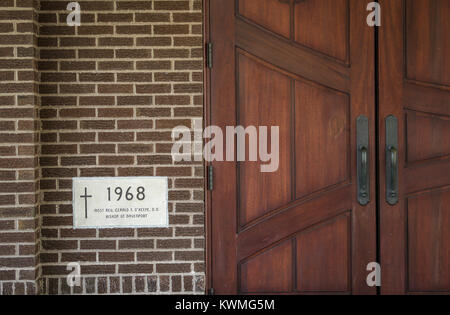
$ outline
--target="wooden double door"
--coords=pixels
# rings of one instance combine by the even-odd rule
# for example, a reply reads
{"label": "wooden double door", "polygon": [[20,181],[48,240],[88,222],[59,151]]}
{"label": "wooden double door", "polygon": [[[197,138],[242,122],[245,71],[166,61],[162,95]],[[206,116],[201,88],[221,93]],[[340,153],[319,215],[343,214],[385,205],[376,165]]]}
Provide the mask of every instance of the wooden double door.
{"label": "wooden double door", "polygon": [[214,173],[214,189],[208,193],[209,285],[216,294],[376,294],[378,288],[367,285],[368,265],[374,262],[381,264],[381,294],[446,293],[450,292],[449,259],[450,167],[450,0],[381,0],[381,27],[370,27],[366,21],[368,0],[214,0],[206,2],[208,25],[207,39],[213,43],[213,67],[208,72],[208,123],[224,129],[228,126],[279,126],[279,169],[275,172],[262,174],[260,166],[267,162],[211,162]]}

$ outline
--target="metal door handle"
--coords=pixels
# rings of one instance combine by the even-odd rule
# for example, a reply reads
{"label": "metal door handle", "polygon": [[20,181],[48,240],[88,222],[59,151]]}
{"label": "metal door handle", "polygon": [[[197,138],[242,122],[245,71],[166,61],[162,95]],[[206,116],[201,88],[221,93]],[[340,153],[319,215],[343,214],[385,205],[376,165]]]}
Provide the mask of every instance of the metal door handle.
{"label": "metal door handle", "polygon": [[357,172],[358,200],[359,204],[365,206],[370,203],[370,176],[369,149],[369,119],[365,116],[359,116],[357,122]]}
{"label": "metal door handle", "polygon": [[367,191],[366,180],[368,172],[368,150],[366,147],[362,147],[360,148],[361,154],[361,178],[363,197],[366,197],[367,195]]}
{"label": "metal door handle", "polygon": [[397,118],[393,116],[389,116],[386,120],[386,198],[387,202],[391,205],[396,205],[399,200],[399,182],[398,178],[399,172],[399,162],[398,139],[398,122]]}
{"label": "metal door handle", "polygon": [[[396,200],[398,196],[397,188],[398,164],[398,151],[394,146],[393,148],[392,146],[388,148],[388,152],[390,157],[390,161],[387,163],[390,163],[390,175],[389,184],[387,188],[388,197],[388,201],[391,200]],[[392,201],[392,204],[395,204],[397,202]]]}
{"label": "metal door handle", "polygon": [[394,171],[398,169],[398,152],[396,148],[392,147],[390,148],[391,158],[391,187],[396,187],[397,179],[397,173],[398,172]]}

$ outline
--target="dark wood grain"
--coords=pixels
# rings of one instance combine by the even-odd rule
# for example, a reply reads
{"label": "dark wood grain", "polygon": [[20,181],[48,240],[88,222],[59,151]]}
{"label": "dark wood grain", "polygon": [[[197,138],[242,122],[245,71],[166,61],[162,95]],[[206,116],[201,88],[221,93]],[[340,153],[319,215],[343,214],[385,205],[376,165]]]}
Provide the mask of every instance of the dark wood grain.
{"label": "dark wood grain", "polygon": [[[384,16],[380,30],[380,76],[379,137],[380,149],[379,163],[380,175],[380,242],[382,270],[382,282],[381,293],[388,294],[450,292],[450,285],[448,279],[448,255],[450,244],[448,229],[449,206],[448,191],[450,184],[450,167],[449,148],[450,130],[449,126],[450,94],[448,87],[449,64],[448,37],[450,26],[447,18],[450,4],[447,0],[382,0],[382,4]],[[395,115],[399,121],[399,188],[400,197],[398,205],[390,206],[385,199],[386,155],[385,128],[384,119],[390,115]]]}
{"label": "dark wood grain", "polygon": [[450,87],[450,43],[448,30],[450,29],[450,1],[446,0],[406,0],[406,52],[406,75],[408,79],[418,81]]}
{"label": "dark wood grain", "polygon": [[290,38],[291,30],[290,20],[291,18],[289,1],[269,0],[259,1],[261,0],[238,0],[239,9],[239,14],[252,22],[287,38]]}
{"label": "dark wood grain", "polygon": [[[245,127],[258,126],[265,126],[269,128],[278,125],[280,138],[279,145],[279,168],[277,172],[271,173],[261,173],[261,166],[268,162],[250,161],[248,151],[246,161],[239,163],[238,169],[239,173],[239,209],[240,225],[245,226],[253,220],[290,202],[291,198],[291,148],[292,144],[291,133],[291,78],[266,66],[256,59],[239,53],[238,59],[239,77],[238,106],[238,125]],[[270,150],[270,141],[268,141],[268,150]],[[267,136],[270,137],[270,129]]]}
{"label": "dark wood grain", "polygon": [[448,292],[450,287],[450,261],[449,257],[450,253],[449,248],[450,230],[449,226],[450,218],[450,190],[436,190],[432,192],[409,198],[407,202],[408,206],[408,276],[409,282],[408,291],[427,292]]}
{"label": "dark wood grain", "polygon": [[347,63],[348,59],[348,54],[349,40],[348,36],[350,20],[348,15],[349,9],[349,0],[321,0],[319,1],[298,1],[295,5],[294,23],[295,39],[296,42]]}

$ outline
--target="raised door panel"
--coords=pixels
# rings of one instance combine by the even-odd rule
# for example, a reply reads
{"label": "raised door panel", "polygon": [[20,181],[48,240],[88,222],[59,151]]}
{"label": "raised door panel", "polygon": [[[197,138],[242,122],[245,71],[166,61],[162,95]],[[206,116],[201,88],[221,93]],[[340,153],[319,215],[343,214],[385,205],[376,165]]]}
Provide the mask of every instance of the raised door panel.
{"label": "raised door panel", "polygon": [[297,238],[297,284],[299,292],[350,292],[350,280],[351,243],[350,216],[345,214],[313,228],[302,233]]}
{"label": "raised door panel", "polygon": [[295,41],[300,44],[341,61],[348,62],[349,30],[349,0],[304,0],[302,1],[294,1],[295,5],[294,23]]}
{"label": "raised door panel", "polygon": [[450,154],[450,117],[443,115],[428,114],[415,111],[406,111],[406,117],[407,157],[407,162],[411,163],[438,158],[448,158]]}
{"label": "raised door panel", "polygon": [[446,0],[406,0],[406,77],[411,80],[446,86],[450,86],[450,43],[448,30],[450,29],[450,1]]}
{"label": "raised door panel", "polygon": [[328,88],[296,81],[295,86],[295,108],[296,178],[296,198],[301,198],[311,194],[342,183],[349,179],[350,126],[349,121],[349,97],[345,94]]}
{"label": "raised door panel", "polygon": [[287,293],[292,292],[293,278],[293,247],[291,239],[284,242],[255,255],[240,264],[240,293]]}
{"label": "raised door panel", "polygon": [[239,15],[268,30],[288,38],[290,37],[291,29],[290,25],[291,17],[289,0],[263,0],[265,1],[257,0],[238,0],[238,9]]}
{"label": "raised door panel", "polygon": [[432,192],[409,198],[407,202],[408,230],[408,280],[410,292],[436,292],[447,291],[450,287],[450,274],[449,270],[450,262],[449,257],[450,251],[449,247],[450,241],[450,190],[437,190]]}
{"label": "raised door panel", "polygon": [[[238,78],[237,125],[249,129],[249,134],[246,138],[246,160],[238,163],[238,210],[240,218],[240,227],[244,226],[258,218],[289,203],[292,199],[291,174],[291,107],[291,78],[258,59],[239,51],[237,66],[239,74]],[[262,167],[269,163],[260,160],[256,157],[251,157],[249,153],[252,146],[255,153],[261,149],[266,152],[271,152],[271,127],[279,127],[278,163],[273,163],[274,168],[278,164],[278,168],[272,172],[262,172]],[[267,127],[267,134],[264,139],[267,143],[267,148],[261,148],[262,142],[257,143],[261,132],[260,127]]]}

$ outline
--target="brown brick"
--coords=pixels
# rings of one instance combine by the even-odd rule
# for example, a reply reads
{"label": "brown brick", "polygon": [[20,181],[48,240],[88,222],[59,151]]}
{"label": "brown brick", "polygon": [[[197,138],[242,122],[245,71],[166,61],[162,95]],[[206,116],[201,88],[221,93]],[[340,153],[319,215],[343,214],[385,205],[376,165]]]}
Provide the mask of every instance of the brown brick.
{"label": "brown brick", "polygon": [[99,85],[98,86],[98,92],[104,94],[132,94],[134,90],[134,89],[133,85],[129,84],[109,84],[105,85],[101,84]]}
{"label": "brown brick", "polygon": [[60,50],[59,50],[44,49],[40,50],[40,55],[41,59],[71,59],[75,58],[75,50],[67,50],[69,49],[64,50],[60,49]]}
{"label": "brown brick", "polygon": [[117,10],[134,10],[138,11],[143,10],[148,10],[152,9],[152,1],[118,1],[116,5]]}
{"label": "brown brick", "polygon": [[173,256],[171,252],[158,252],[152,251],[154,252],[138,252],[137,255],[137,260],[141,262],[161,261],[170,261],[174,258],[171,257]]}
{"label": "brown brick", "polygon": [[136,88],[136,92],[140,94],[155,94],[170,93],[171,91],[171,86],[168,84],[148,84],[144,85],[137,85]]}
{"label": "brown brick", "polygon": [[154,124],[152,120],[139,120],[133,119],[135,120],[122,120],[118,121],[118,129],[124,130],[127,129],[133,130],[142,129],[153,129]]}
{"label": "brown brick", "polygon": [[96,253],[86,252],[82,253],[62,253],[61,256],[61,262],[96,262]]}
{"label": "brown brick", "polygon": [[80,81],[83,82],[114,82],[114,74],[112,73],[80,73],[79,76]]}
{"label": "brown brick", "polygon": [[119,96],[117,97],[118,103],[118,105],[151,105],[153,104],[152,97],[148,96]]}
{"label": "brown brick", "polygon": [[175,260],[196,261],[203,261],[204,259],[204,251],[178,251],[176,252],[175,253]]}
{"label": "brown brick", "polygon": [[129,167],[125,168],[119,168],[118,170],[118,174],[119,176],[128,177],[150,176],[154,176],[154,172],[153,168],[132,168]]}
{"label": "brown brick", "polygon": [[[58,136],[60,136],[60,141],[65,142],[74,142],[78,143],[87,142],[91,142],[95,141],[95,133],[89,133],[83,132],[85,133],[62,133]],[[68,158],[63,158],[67,161]],[[68,165],[70,164],[65,164]]]}
{"label": "brown brick", "polygon": [[161,273],[188,273],[192,270],[190,264],[182,264],[172,263],[170,264],[156,264],[156,272]]}
{"label": "brown brick", "polygon": [[91,108],[75,108],[71,109],[61,109],[59,115],[60,113],[60,117],[67,118],[72,118],[91,117],[95,117],[96,115],[95,109]]}
{"label": "brown brick", "polygon": [[110,277],[109,279],[110,293],[112,294],[116,293],[120,293],[120,277]]}
{"label": "brown brick", "polygon": [[171,37],[161,36],[156,36],[154,37],[140,37],[136,39],[136,45],[139,46],[148,46],[152,47],[167,46],[171,46],[172,44],[172,39]]}
{"label": "brown brick", "polygon": [[[172,66],[171,61],[138,61],[137,60],[136,65],[137,70],[171,70]],[[1,62],[0,65],[1,67]]]}
{"label": "brown brick", "polygon": [[115,249],[116,247],[116,241],[110,240],[83,240],[81,241],[80,242],[80,249],[97,249],[99,250],[104,249],[102,250]]}
{"label": "brown brick", "polygon": [[81,274],[85,275],[94,274],[113,274],[115,271],[115,265],[82,265],[81,268]]}
{"label": "brown brick", "polygon": [[115,153],[115,147],[117,147],[113,144],[93,144],[89,145],[81,145],[80,148],[80,153],[85,154],[104,153]]}
{"label": "brown brick", "polygon": [[81,35],[98,35],[113,34],[114,30],[113,26],[89,25],[91,26],[84,25],[78,27],[78,34]]}
{"label": "brown brick", "polygon": [[152,33],[152,29],[151,25],[117,25],[116,28],[116,33],[119,34],[150,34]]}
{"label": "brown brick", "polygon": [[14,28],[14,24],[12,23],[0,23],[0,33],[6,33],[13,32]]}
{"label": "brown brick", "polygon": [[153,146],[150,144],[120,144],[118,147],[118,152],[121,153],[152,153],[153,151]]}
{"label": "brown brick", "polygon": [[79,54],[79,58],[88,59],[107,58],[113,58],[114,56],[114,50],[112,49],[80,49],[78,53]]}
{"label": "brown brick", "polygon": [[126,274],[151,274],[153,271],[153,265],[151,264],[128,264],[124,265],[119,265],[119,273]]}
{"label": "brown brick", "polygon": [[130,262],[134,261],[134,256],[136,255],[132,252],[100,252],[99,255],[99,261],[104,262]]}
{"label": "brown brick", "polygon": [[71,201],[72,199],[72,193],[70,192],[44,192],[44,201],[49,202],[67,201]]}
{"label": "brown brick", "polygon": [[97,16],[97,22],[133,22],[133,14],[129,13],[111,13],[103,14],[99,13]]}
{"label": "brown brick", "polygon": [[0,50],[0,57],[14,57],[14,48],[12,47],[1,47]]}
{"label": "brown brick", "polygon": [[[60,70],[63,71],[70,71],[75,70],[73,71],[88,70],[95,70],[96,66],[95,62],[79,61],[61,61],[60,64]],[[73,91],[82,92],[74,89],[71,91]],[[92,89],[89,93],[93,93]]]}
{"label": "brown brick", "polygon": [[176,230],[176,236],[200,236],[204,235],[204,228],[202,227],[177,227]]}
{"label": "brown brick", "polygon": [[131,61],[106,61],[102,62],[99,62],[99,64],[98,66],[99,70],[133,70],[133,62]]}
{"label": "brown brick", "polygon": [[169,10],[173,11],[180,10],[189,10],[189,1],[184,0],[186,1],[155,1],[154,5],[154,9],[157,10]]}
{"label": "brown brick", "polygon": [[15,270],[0,270],[0,281],[16,280],[15,279]]}
{"label": "brown brick", "polygon": [[[0,245],[0,257],[3,256],[10,256],[15,255],[16,251],[15,246],[13,245]],[[0,280],[2,280],[1,277],[1,273],[0,276]]]}
{"label": "brown brick", "polygon": [[170,20],[170,14],[166,13],[136,13],[136,22],[169,22]]}
{"label": "brown brick", "polygon": [[115,176],[115,169],[113,168],[89,168],[85,169],[80,169],[80,175],[83,177],[111,177]]}
{"label": "brown brick", "polygon": [[102,238],[108,238],[127,237],[134,237],[135,232],[134,231],[133,229],[103,229],[99,231],[99,237]]}
{"label": "brown brick", "polygon": [[132,37],[107,37],[105,38],[100,38],[99,41],[99,46],[133,46],[134,40]]}
{"label": "brown brick", "polygon": [[115,97],[113,96],[80,96],[80,105],[83,106],[110,106],[115,105]]}
{"label": "brown brick", "polygon": [[98,134],[98,138],[99,136],[99,141],[104,142],[129,142],[134,140],[134,133],[126,132],[128,133],[109,132],[110,133],[103,132]]}
{"label": "brown brick", "polygon": [[157,240],[157,248],[171,249],[182,248],[190,248],[192,243],[190,239],[159,239],[161,240]]}
{"label": "brown brick", "polygon": [[91,46],[95,46],[95,38],[89,37],[61,37],[59,43],[60,43],[60,47],[80,47]]}
{"label": "brown brick", "polygon": [[42,243],[43,248],[47,250],[62,250],[77,249],[77,241],[67,240],[43,240]]}
{"label": "brown brick", "polygon": [[94,238],[96,235],[96,230],[92,229],[81,229],[75,230],[70,228],[68,229],[60,229],[60,234],[62,238]]}
{"label": "brown brick", "polygon": [[82,129],[93,130],[101,130],[114,129],[116,124],[114,120],[88,120],[86,121],[81,121],[81,127]]}
{"label": "brown brick", "polygon": [[142,240],[119,240],[119,249],[153,249],[154,247],[154,241],[152,240],[146,240],[140,239]]}
{"label": "brown brick", "polygon": [[194,22],[201,23],[202,21],[202,14],[200,13],[173,13],[173,17],[174,21],[178,23],[183,22]]}

